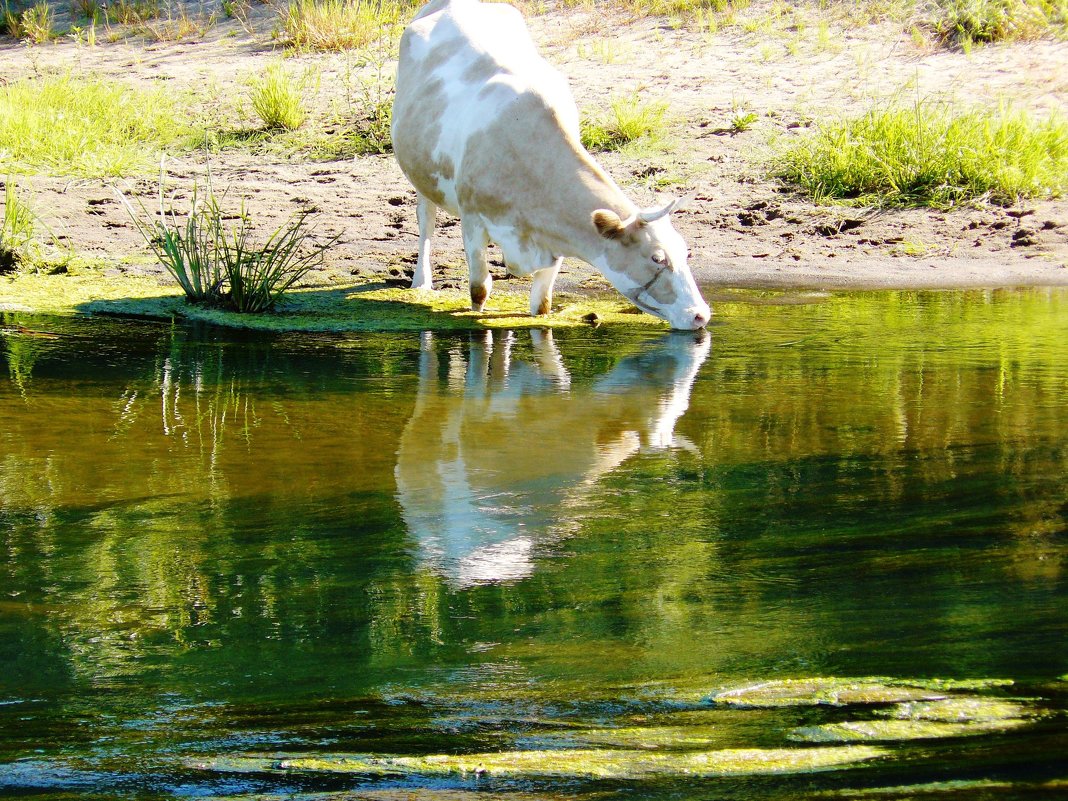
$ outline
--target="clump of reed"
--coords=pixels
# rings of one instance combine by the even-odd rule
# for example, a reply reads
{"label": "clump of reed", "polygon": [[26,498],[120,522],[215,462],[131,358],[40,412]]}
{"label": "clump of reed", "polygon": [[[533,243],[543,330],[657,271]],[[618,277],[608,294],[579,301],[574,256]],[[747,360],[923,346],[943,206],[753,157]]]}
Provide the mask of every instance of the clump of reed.
{"label": "clump of reed", "polygon": [[0,5],[0,31],[5,32],[14,37],[36,44],[42,44],[56,39],[59,35],[55,26],[55,14],[47,0],[41,0],[32,6],[26,7],[8,0],[1,0]]}
{"label": "clump of reed", "polygon": [[[204,188],[194,184],[188,209],[181,211],[165,201],[165,175],[161,173],[157,214],[150,214],[142,205],[139,211],[121,192],[120,198],[138,229],[159,261],[181,287],[190,301],[224,308],[243,313],[265,312],[273,308],[287,290],[322,261],[325,251],[338,241],[336,236],[324,242],[317,241],[310,221],[312,212],[302,212],[274,230],[259,245],[253,242],[250,217],[243,202],[237,215],[226,214],[209,181]],[[233,225],[226,224],[228,219],[236,220]]]}
{"label": "clump of reed", "polygon": [[15,182],[9,179],[5,182],[3,198],[4,202],[3,214],[0,218],[0,274],[12,272],[18,267],[25,254],[25,250],[33,238],[36,218],[27,202],[19,196]]}

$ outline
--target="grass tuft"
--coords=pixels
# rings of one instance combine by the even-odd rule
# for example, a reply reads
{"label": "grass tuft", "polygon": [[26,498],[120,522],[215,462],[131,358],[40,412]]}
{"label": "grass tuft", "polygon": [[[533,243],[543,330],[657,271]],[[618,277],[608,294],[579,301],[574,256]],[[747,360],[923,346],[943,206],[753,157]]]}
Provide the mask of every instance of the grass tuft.
{"label": "grass tuft", "polygon": [[145,21],[135,26],[136,32],[151,40],[162,42],[176,42],[192,38],[197,39],[201,38],[216,24],[217,18],[214,13],[206,16],[190,14],[184,7],[177,10]]}
{"label": "grass tuft", "polygon": [[4,212],[0,222],[0,274],[9,273],[16,269],[34,235],[35,227],[35,216],[27,203],[18,196],[15,183],[9,179],[5,184],[4,197]]}
{"label": "grass tuft", "polygon": [[733,12],[739,9],[747,8],[750,4],[749,0],[623,0],[619,3],[632,13],[643,16],[688,16],[692,17],[710,12],[720,14]]}
{"label": "grass tuft", "polygon": [[1063,36],[1068,25],[1068,3],[1063,0],[935,0],[927,15],[927,24],[943,42],[961,45],[966,49],[973,44],[1036,38],[1052,33],[1058,33]]}
{"label": "grass tuft", "polygon": [[944,103],[918,101],[912,105],[893,104],[873,110],[863,116],[824,123],[784,151],[775,162],[772,170],[780,177],[803,188],[818,201],[849,201],[865,205],[911,205],[945,207],[964,201],[984,199],[999,204],[1013,204],[1023,198],[1058,196],[1068,190],[1068,122],[1056,115],[1042,120],[1010,108],[957,110]]}
{"label": "grass tuft", "polygon": [[361,48],[395,34],[410,15],[417,3],[406,0],[291,0],[283,13],[279,34],[287,45],[302,50],[339,51]]}
{"label": "grass tuft", "polygon": [[134,25],[144,23],[161,17],[164,10],[162,0],[115,0],[101,4],[105,11],[105,18],[107,22],[128,25]]}
{"label": "grass tuft", "polygon": [[179,284],[190,301],[243,313],[269,311],[288,289],[314,267],[321,263],[324,252],[337,241],[337,236],[322,244],[316,243],[308,222],[311,212],[303,212],[273,231],[260,247],[253,246],[250,239],[251,225],[243,203],[233,227],[227,227],[225,220],[234,217],[224,211],[209,182],[204,193],[194,184],[190,206],[185,213],[177,212],[172,204],[167,208],[164,196],[164,177],[160,174],[159,213],[151,216],[142,206],[139,213],[125,196],[120,197],[136,226],[160,262]]}
{"label": "grass tuft", "polygon": [[581,122],[581,142],[588,150],[595,151],[619,150],[627,145],[640,140],[657,141],[663,138],[666,132],[668,104],[664,102],[644,102],[636,94],[630,97],[617,98],[611,101],[608,112],[595,116],[586,115]]}
{"label": "grass tuft", "polygon": [[280,63],[275,63],[268,66],[262,77],[254,80],[251,86],[251,102],[254,110],[267,129],[297,130],[306,120],[302,89],[299,80],[290,75]]}
{"label": "grass tuft", "polygon": [[121,176],[143,169],[159,158],[159,151],[176,144],[190,135],[190,124],[179,109],[178,98],[162,89],[137,89],[119,82],[66,75],[23,79],[0,86],[0,170],[9,172],[46,171],[54,174],[93,177]]}
{"label": "grass tuft", "polygon": [[42,0],[33,6],[23,11],[17,24],[17,31],[12,31],[13,35],[35,44],[44,44],[57,38],[58,34],[55,28],[55,16],[47,0]]}

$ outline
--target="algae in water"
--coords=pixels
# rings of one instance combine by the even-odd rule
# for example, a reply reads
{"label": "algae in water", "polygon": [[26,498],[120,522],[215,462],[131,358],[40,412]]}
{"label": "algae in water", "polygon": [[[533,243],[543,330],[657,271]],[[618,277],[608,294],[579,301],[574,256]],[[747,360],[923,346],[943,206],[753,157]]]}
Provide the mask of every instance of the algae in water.
{"label": "algae in water", "polygon": [[701,777],[807,773],[846,767],[886,755],[885,749],[864,745],[770,749],[752,748],[681,752],[662,752],[625,749],[572,749],[511,751],[463,755],[395,756],[365,754],[276,757],[227,757],[196,764],[203,769],[244,772],[293,771],[303,773],[337,773],[370,776],[434,776],[457,775],[478,777],[600,779],[646,779],[661,776],[690,776]]}

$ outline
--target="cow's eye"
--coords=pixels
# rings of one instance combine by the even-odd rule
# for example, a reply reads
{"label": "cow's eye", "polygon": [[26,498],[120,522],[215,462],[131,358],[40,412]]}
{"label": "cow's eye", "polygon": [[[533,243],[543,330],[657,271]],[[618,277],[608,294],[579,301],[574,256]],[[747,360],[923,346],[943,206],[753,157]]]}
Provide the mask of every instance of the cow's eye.
{"label": "cow's eye", "polygon": [[668,263],[668,259],[666,253],[662,251],[657,251],[652,254],[652,261],[659,265],[665,265]]}

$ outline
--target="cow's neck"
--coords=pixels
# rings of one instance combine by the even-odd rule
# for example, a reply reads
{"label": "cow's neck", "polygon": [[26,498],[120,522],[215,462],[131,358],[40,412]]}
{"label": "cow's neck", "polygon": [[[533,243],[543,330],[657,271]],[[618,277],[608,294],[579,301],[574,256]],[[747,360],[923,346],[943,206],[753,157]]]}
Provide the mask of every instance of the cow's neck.
{"label": "cow's neck", "polygon": [[561,176],[561,180],[553,185],[556,202],[549,218],[544,221],[544,230],[552,235],[556,255],[577,258],[594,265],[603,259],[608,243],[597,231],[592,221],[593,213],[601,209],[609,209],[625,219],[639,211],[594,159],[582,149],[576,146],[564,154],[558,154],[553,165],[546,168]]}

